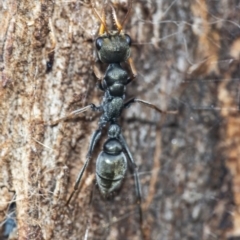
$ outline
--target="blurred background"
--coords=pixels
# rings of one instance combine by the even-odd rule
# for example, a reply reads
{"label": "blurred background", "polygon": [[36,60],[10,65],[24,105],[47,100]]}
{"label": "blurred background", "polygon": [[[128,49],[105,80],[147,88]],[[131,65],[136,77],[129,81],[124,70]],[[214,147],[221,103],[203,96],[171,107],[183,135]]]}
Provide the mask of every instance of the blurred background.
{"label": "blurred background", "polygon": [[[87,1],[19,1],[0,2],[0,20],[3,26],[0,35],[1,52],[0,121],[0,213],[1,239],[103,239],[203,240],[221,239],[232,240],[240,239],[240,211],[239,144],[240,140],[239,113],[240,87],[239,83],[240,39],[240,2],[235,0],[187,0],[133,0],[130,16],[123,29],[132,37],[132,58],[138,73],[137,78],[127,86],[127,98],[136,97],[155,104],[164,111],[176,110],[177,114],[162,114],[137,103],[125,111],[120,121],[125,138],[138,167],[142,190],[143,221],[140,223],[132,171],[128,172],[121,189],[110,199],[102,199],[95,181],[95,161],[107,136],[98,144],[80,187],[69,206],[65,205],[85,158],[92,132],[97,129],[99,114],[88,112],[52,127],[43,123],[61,117],[72,111],[92,103],[99,104],[103,94],[97,87],[97,80],[93,72],[94,58],[94,43],[100,23]],[[109,3],[113,4],[121,22],[127,13],[129,4],[128,0],[100,1],[91,1],[99,13],[105,8],[108,26],[115,28]],[[103,73],[107,66],[101,65]]]}

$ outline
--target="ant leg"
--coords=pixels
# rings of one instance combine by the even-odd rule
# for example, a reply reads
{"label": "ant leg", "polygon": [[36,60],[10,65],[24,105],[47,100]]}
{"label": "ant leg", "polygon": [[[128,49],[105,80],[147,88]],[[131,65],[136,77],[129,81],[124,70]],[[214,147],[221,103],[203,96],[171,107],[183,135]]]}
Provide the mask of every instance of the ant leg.
{"label": "ant leg", "polygon": [[95,147],[96,143],[97,143],[101,136],[101,129],[97,129],[93,134],[91,139],[89,149],[86,158],[86,160],[78,176],[74,186],[74,189],[71,194],[67,201],[66,205],[68,205],[70,202],[74,194],[78,189],[80,181],[81,181],[83,174],[84,173],[89,162],[91,158],[91,156]]}
{"label": "ant leg", "polygon": [[138,207],[139,205],[139,210],[140,222],[142,225],[142,215],[141,200],[141,196],[142,196],[141,192],[141,188],[137,166],[135,163],[131,153],[128,147],[125,139],[121,133],[119,135],[119,139],[122,144],[122,145],[125,150],[129,160],[130,160],[132,167],[132,168],[134,172],[134,177],[136,189],[137,201]]}
{"label": "ant leg", "polygon": [[104,76],[97,65],[97,64],[101,61],[97,58],[95,62],[92,63],[93,67],[93,70],[94,74],[96,77],[98,81],[102,81],[102,80]]}
{"label": "ant leg", "polygon": [[137,72],[132,59],[133,58],[129,57],[128,60],[127,60],[131,70],[132,75],[132,79],[133,79],[137,76]]}
{"label": "ant leg", "polygon": [[151,103],[140,99],[133,98],[131,99],[124,104],[124,108],[126,108],[131,107],[129,106],[133,103],[136,103],[137,102],[147,106],[159,112],[160,113],[175,114],[179,113],[177,112],[179,111],[164,111],[160,109],[155,105]]}
{"label": "ant leg", "polygon": [[58,124],[59,122],[67,120],[73,118],[73,117],[90,109],[92,109],[94,111],[101,111],[101,107],[102,106],[98,107],[93,104],[89,104],[91,105],[88,105],[84,107],[71,112],[71,113],[63,117],[51,122],[47,123],[46,125],[54,126]]}
{"label": "ant leg", "polygon": [[130,76],[132,77],[128,77],[127,80],[126,85],[133,81],[135,78],[135,76]]}

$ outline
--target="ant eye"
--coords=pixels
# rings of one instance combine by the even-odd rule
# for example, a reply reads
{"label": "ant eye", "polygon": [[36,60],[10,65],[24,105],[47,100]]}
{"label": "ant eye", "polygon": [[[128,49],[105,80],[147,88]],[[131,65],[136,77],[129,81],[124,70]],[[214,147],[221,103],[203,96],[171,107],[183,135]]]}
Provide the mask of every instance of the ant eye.
{"label": "ant eye", "polygon": [[96,46],[97,50],[100,50],[102,46],[103,41],[104,40],[100,37],[96,39]]}
{"label": "ant eye", "polygon": [[131,45],[131,39],[129,35],[125,34],[125,37],[127,42],[130,47]]}

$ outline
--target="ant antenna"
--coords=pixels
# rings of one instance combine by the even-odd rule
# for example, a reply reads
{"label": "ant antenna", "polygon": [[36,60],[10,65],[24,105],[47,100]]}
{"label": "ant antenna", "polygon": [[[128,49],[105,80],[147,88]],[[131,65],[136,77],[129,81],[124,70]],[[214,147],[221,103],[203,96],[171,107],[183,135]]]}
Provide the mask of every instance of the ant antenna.
{"label": "ant antenna", "polygon": [[128,11],[121,25],[122,25],[122,28],[126,22],[126,21],[129,17],[132,7],[132,0],[130,0],[129,6],[128,7]]}
{"label": "ant antenna", "polygon": [[118,30],[118,35],[122,30],[123,28],[122,23],[121,25],[119,21],[118,21],[115,9],[111,3],[110,5],[112,9],[112,11],[113,19],[115,23]]}
{"label": "ant antenna", "polygon": [[106,19],[104,9],[102,9],[102,18],[96,9],[93,5],[91,1],[91,5],[93,9],[95,16],[100,20],[101,24],[99,32],[99,35],[103,34],[105,31],[108,35],[109,33],[106,23]]}
{"label": "ant antenna", "polygon": [[121,23],[118,21],[115,9],[111,3],[110,5],[112,9],[112,12],[113,18],[117,27],[118,31],[118,35],[121,32],[127,19],[128,19],[132,6],[132,0],[130,0],[130,3],[128,7],[128,11],[122,23]]}
{"label": "ant antenna", "polygon": [[105,31],[108,35],[109,33],[109,31],[108,31],[105,19],[105,16],[104,9],[102,14],[103,16],[103,18],[101,17],[95,8],[93,8],[95,14],[100,21],[101,23],[101,27],[100,28],[103,34],[105,29]]}
{"label": "ant antenna", "polygon": [[106,17],[104,9],[102,9],[102,19],[101,21],[100,19],[101,23],[99,30],[99,35],[101,36],[105,31],[108,35],[109,34],[108,31],[106,24]]}

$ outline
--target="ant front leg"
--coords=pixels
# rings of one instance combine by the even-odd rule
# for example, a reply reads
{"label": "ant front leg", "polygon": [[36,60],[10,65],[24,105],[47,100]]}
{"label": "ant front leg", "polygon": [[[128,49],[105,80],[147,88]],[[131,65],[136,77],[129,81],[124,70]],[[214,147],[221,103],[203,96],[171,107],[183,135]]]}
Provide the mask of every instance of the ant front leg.
{"label": "ant front leg", "polygon": [[93,70],[95,77],[96,75],[97,80],[101,82],[103,78],[104,77],[99,68],[98,66],[97,68],[97,63],[101,61],[99,59],[95,59],[97,60],[93,63]]}
{"label": "ant front leg", "polygon": [[86,158],[86,160],[78,176],[74,186],[74,189],[71,194],[67,201],[66,205],[68,205],[70,202],[74,194],[78,189],[80,183],[83,175],[90,160],[95,147],[97,143],[101,136],[101,129],[97,129],[93,134],[91,139],[89,149]]}
{"label": "ant front leg", "polygon": [[136,77],[132,75],[132,76],[127,78],[127,82],[126,85],[132,82],[135,78]]}
{"label": "ant front leg", "polygon": [[131,57],[129,57],[128,60],[127,60],[130,67],[132,76],[131,78],[133,81],[134,77],[135,79],[137,75],[137,71],[134,65],[133,61]]}
{"label": "ant front leg", "polygon": [[133,98],[131,99],[124,104],[124,108],[126,108],[131,107],[129,106],[133,103],[140,103],[149,107],[159,112],[159,113],[172,114],[176,114],[179,112],[177,111],[164,111],[160,109],[155,105],[151,103],[140,99]]}

